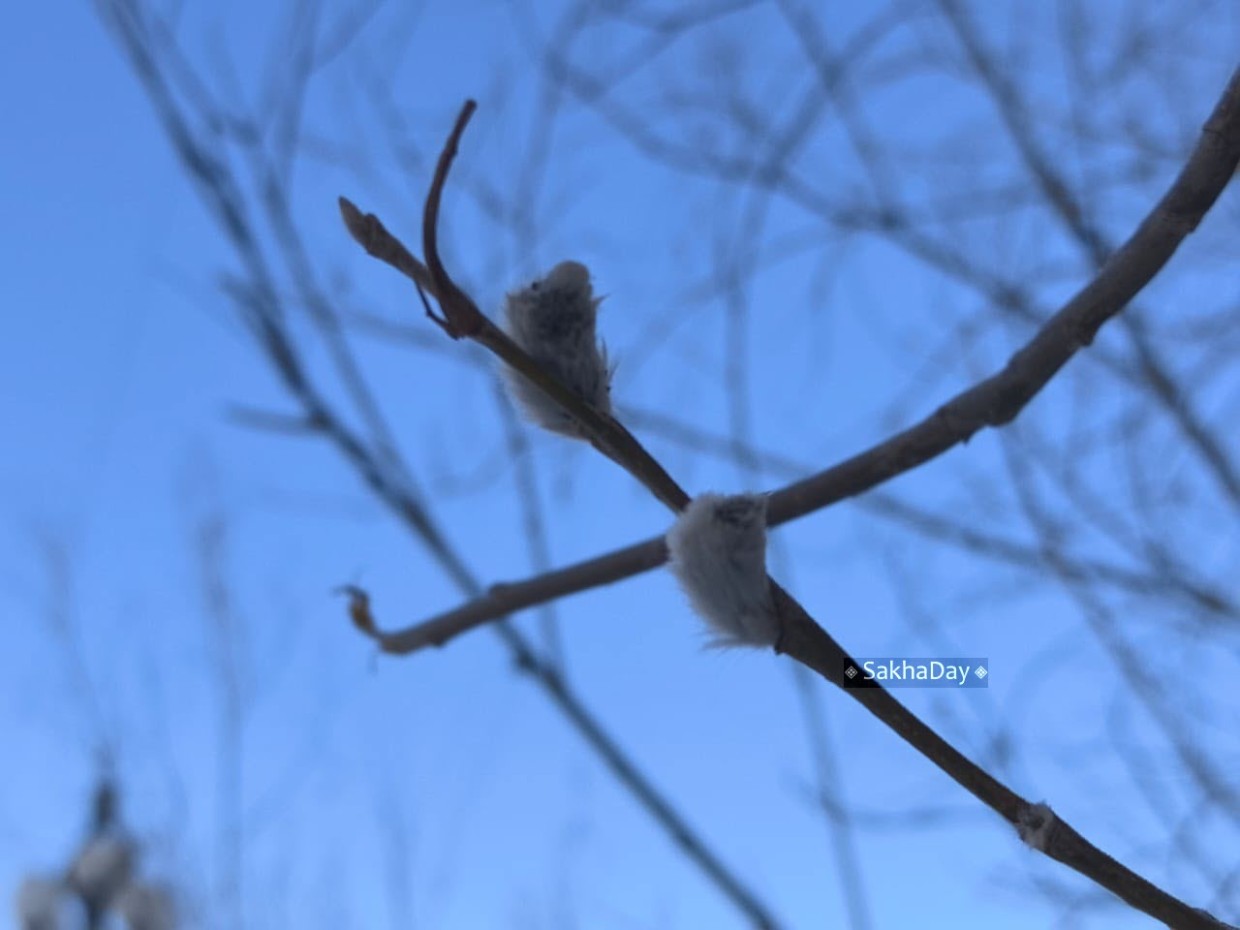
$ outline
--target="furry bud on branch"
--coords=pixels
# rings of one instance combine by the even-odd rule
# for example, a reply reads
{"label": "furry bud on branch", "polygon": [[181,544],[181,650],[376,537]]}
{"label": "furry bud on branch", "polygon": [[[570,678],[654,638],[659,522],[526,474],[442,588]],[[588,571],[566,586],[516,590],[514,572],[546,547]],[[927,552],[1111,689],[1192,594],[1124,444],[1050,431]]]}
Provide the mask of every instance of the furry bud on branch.
{"label": "furry bud on branch", "polygon": [[1047,853],[1050,835],[1057,823],[1057,818],[1052,809],[1043,802],[1027,805],[1021,812],[1017,820],[1016,827],[1019,836],[1029,847]]}
{"label": "furry bud on branch", "polygon": [[731,496],[703,494],[691,501],[667,535],[670,568],[689,597],[693,608],[707,621],[715,635],[712,646],[772,646],[778,641],[780,627],[765,568],[767,496],[754,494]]}
{"label": "furry bud on branch", "polygon": [[134,883],[128,886],[122,891],[115,904],[115,910],[123,916],[130,930],[175,930],[177,923],[177,915],[173,898],[169,891],[161,887]]}
{"label": "furry bud on branch", "polygon": [[63,889],[59,880],[50,877],[30,876],[21,881],[16,898],[16,908],[20,930],[56,930],[60,925],[61,898]]}
{"label": "furry bud on branch", "polygon": [[68,884],[82,898],[92,906],[99,908],[108,906],[128,883],[134,870],[135,847],[127,838],[119,835],[101,835],[91,838],[79,853],[69,869]]}
{"label": "furry bud on branch", "polygon": [[[508,295],[504,310],[504,328],[514,342],[566,387],[602,413],[610,413],[610,373],[604,348],[597,341],[596,317],[601,298],[594,297],[588,269],[576,261],[565,261],[555,266],[544,278]],[[552,431],[575,438],[582,438],[582,432],[574,419],[538,387],[516,371],[504,369],[511,395],[529,420]]]}

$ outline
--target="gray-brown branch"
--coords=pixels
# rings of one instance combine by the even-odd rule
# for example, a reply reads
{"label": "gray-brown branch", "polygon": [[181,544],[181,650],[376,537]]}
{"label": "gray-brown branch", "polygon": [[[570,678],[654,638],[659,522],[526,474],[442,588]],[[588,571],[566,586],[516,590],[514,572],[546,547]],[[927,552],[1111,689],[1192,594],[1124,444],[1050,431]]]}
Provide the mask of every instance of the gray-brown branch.
{"label": "gray-brown branch", "polygon": [[[1217,199],[1240,164],[1240,72],[1235,71],[1190,158],[1166,194],[1127,241],[1104,264],[1093,279],[1066,304],[996,373],[953,398],[925,420],[841,464],[783,489],[772,498],[769,509],[772,523],[792,519],[866,490],[933,459],[985,428],[1008,424],[1081,348],[1090,344],[1103,324],[1117,314],[1161,269]],[[1139,910],[1175,928],[1219,928],[1219,921],[1179,900],[1114,860],[1040,805],[1031,804],[970,761],[880,687],[845,691],[950,777],[1024,833],[1036,824],[1038,839],[1031,845],[1096,882]],[[435,247],[439,199],[461,133],[473,106],[467,103],[442,154],[424,213],[424,243],[444,314],[443,328],[452,336],[469,335],[535,382],[576,419],[597,447],[640,480],[673,511],[684,507],[684,493],[622,425],[597,411],[546,373],[481,314],[441,267]],[[768,578],[783,628],[776,648],[841,687],[847,653],[782,587]],[[383,225],[342,200],[342,210],[354,236],[365,245]],[[370,630],[385,650],[396,635]]]}

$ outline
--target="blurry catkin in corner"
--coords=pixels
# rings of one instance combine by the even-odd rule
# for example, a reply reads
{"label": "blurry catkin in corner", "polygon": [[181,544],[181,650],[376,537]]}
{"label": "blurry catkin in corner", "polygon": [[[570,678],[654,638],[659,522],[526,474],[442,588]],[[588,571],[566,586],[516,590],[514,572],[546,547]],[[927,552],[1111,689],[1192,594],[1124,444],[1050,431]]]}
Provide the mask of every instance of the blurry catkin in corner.
{"label": "blurry catkin in corner", "polygon": [[[507,296],[504,309],[504,330],[522,349],[565,386],[602,413],[610,413],[610,372],[605,349],[598,341],[596,330],[597,309],[602,299],[594,297],[588,268],[576,261],[564,261],[557,265],[543,278]],[[573,438],[583,438],[575,420],[537,386],[512,369],[504,368],[504,375],[511,396],[528,419],[545,428]]]}

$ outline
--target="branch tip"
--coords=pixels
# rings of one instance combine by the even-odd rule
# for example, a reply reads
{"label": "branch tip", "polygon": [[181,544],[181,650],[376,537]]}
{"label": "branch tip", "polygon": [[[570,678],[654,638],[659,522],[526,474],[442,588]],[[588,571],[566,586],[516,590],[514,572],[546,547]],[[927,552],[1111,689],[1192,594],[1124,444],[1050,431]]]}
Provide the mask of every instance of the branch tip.
{"label": "branch tip", "polygon": [[343,196],[338,196],[338,206],[343,222],[352,237],[365,247],[366,242],[365,231],[366,227],[365,216],[360,209],[347,198]]}
{"label": "branch tip", "polygon": [[430,315],[453,339],[475,335],[483,329],[484,321],[481,313],[469,298],[453,281],[444,267],[438,251],[437,241],[440,204],[447,177],[458,150],[460,139],[477,106],[474,100],[468,99],[463,106],[440,155],[424,206],[423,219],[423,249],[426,263],[443,312],[443,319]]}
{"label": "branch tip", "polygon": [[334,593],[346,595],[349,599],[348,610],[350,618],[353,624],[359,631],[375,640],[382,640],[370,608],[370,599],[368,593],[356,585],[343,585],[335,589]]}

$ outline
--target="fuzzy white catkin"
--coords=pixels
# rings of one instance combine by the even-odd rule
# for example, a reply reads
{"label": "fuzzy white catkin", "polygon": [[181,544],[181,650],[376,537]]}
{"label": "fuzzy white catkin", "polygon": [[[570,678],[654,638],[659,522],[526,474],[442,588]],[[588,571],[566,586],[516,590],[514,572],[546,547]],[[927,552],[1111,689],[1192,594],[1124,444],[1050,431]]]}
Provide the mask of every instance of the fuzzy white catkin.
{"label": "fuzzy white catkin", "polygon": [[704,493],[691,501],[666,536],[670,568],[687,594],[695,611],[707,621],[714,636],[712,646],[772,646],[777,642],[780,628],[765,568],[767,496],[754,494],[730,496]]}
{"label": "fuzzy white catkin", "polygon": [[167,890],[160,887],[135,883],[128,886],[122,891],[115,903],[115,908],[124,918],[130,930],[176,930],[176,912],[172,896]]}
{"label": "fuzzy white catkin", "polygon": [[19,930],[58,930],[62,887],[60,883],[52,878],[37,876],[28,876],[22,882],[15,897]]}
{"label": "fuzzy white catkin", "polygon": [[127,838],[116,835],[104,835],[92,838],[79,853],[69,872],[69,884],[82,897],[98,906],[105,906],[120,892],[129,881],[134,865],[134,848]]}
{"label": "fuzzy white catkin", "polygon": [[[557,265],[543,278],[507,296],[504,309],[504,329],[520,347],[565,386],[601,412],[610,413],[610,372],[604,347],[598,342],[596,330],[597,309],[602,299],[594,296],[588,269],[578,261],[564,261]],[[576,421],[536,385],[514,370],[505,368],[504,374],[511,395],[527,419],[545,428],[570,437],[581,438],[582,434]]]}

